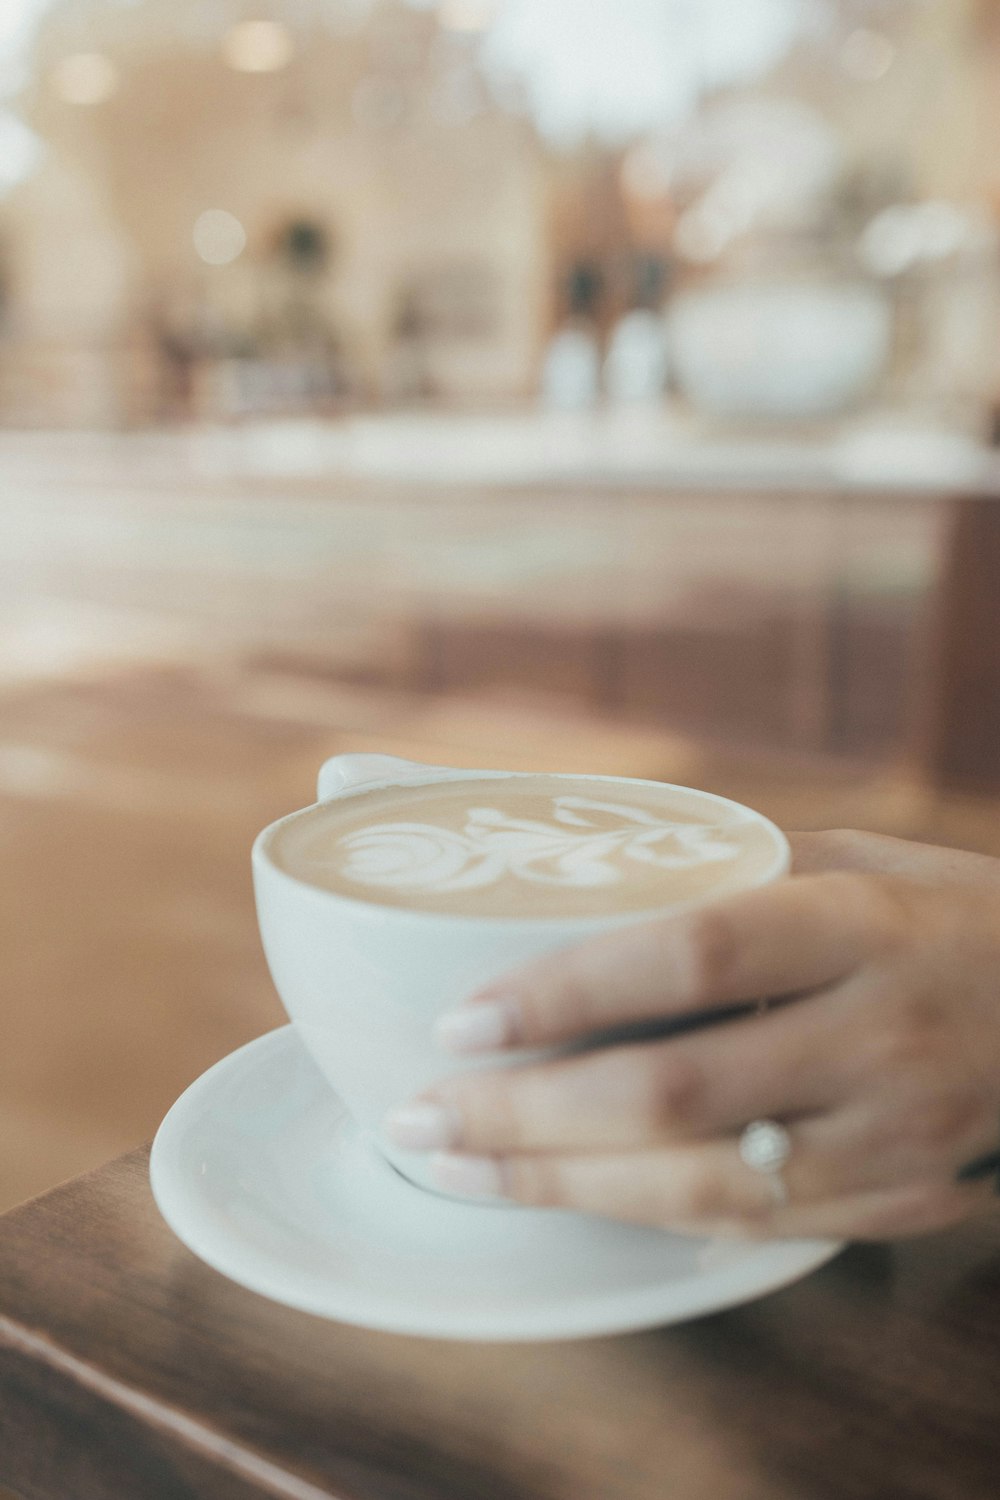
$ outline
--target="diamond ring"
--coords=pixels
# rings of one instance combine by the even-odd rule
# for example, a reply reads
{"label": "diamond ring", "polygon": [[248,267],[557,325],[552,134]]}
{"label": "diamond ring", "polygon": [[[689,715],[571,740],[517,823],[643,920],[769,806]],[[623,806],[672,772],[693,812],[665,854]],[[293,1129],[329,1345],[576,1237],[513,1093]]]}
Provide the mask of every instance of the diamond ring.
{"label": "diamond ring", "polygon": [[792,1144],[790,1134],[785,1127],[775,1121],[761,1120],[750,1123],[742,1132],[739,1142],[739,1154],[745,1165],[768,1178],[776,1200],[780,1205],[788,1202],[788,1192],[781,1173],[791,1154]]}

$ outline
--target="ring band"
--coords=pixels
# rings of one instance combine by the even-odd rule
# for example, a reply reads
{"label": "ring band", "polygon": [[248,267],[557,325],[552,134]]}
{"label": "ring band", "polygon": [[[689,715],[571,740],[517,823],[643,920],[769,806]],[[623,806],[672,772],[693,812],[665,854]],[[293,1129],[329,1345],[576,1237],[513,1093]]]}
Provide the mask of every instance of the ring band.
{"label": "ring band", "polygon": [[744,1164],[755,1172],[768,1178],[775,1200],[780,1205],[788,1202],[788,1191],[781,1172],[791,1155],[792,1143],[788,1130],[778,1122],[769,1120],[757,1120],[746,1126],[739,1139],[739,1154]]}

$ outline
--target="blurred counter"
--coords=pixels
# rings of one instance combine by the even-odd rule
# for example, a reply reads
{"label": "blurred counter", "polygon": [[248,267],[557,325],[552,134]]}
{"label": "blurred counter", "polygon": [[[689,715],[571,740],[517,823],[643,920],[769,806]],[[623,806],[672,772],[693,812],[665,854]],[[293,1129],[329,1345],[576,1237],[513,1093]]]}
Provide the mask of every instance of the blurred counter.
{"label": "blurred counter", "polygon": [[899,413],[869,414],[831,428],[731,431],[711,428],[683,411],[626,409],[583,413],[510,412],[488,415],[418,411],[357,415],[337,420],[294,419],[123,432],[3,433],[8,480],[24,467],[54,472],[63,463],[73,478],[107,474],[109,466],[124,465],[133,479],[210,478],[368,479],[421,485],[454,484],[510,488],[554,484],[671,489],[804,491],[818,489],[1000,492],[1000,462],[995,451],[968,433]]}

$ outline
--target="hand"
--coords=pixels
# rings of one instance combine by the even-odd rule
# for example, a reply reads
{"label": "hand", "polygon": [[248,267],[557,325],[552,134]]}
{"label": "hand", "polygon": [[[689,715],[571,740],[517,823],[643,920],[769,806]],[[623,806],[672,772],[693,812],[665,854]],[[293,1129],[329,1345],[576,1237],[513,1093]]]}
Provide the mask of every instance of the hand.
{"label": "hand", "polygon": [[[441,1041],[464,1053],[578,1044],[556,1060],[471,1073],[449,1080],[386,1123],[395,1139],[412,1149],[437,1149],[434,1172],[443,1189],[593,1213],[687,1233],[760,1237],[892,1238],[943,1228],[993,1204],[1000,1159],[1000,861],[863,834],[829,833],[794,837],[795,874],[787,880],[683,914],[626,928],[535,963],[480,994],[440,1023]],[[772,1180],[742,1163],[737,1142],[748,1121],[780,1120],[789,1131],[793,1149],[782,1174],[787,1200],[779,1203]],[[722,1021],[666,1037],[602,1046],[599,1036],[635,1023],[690,1021],[738,1005]],[[746,1010],[761,995],[775,1002],[764,1015]]]}

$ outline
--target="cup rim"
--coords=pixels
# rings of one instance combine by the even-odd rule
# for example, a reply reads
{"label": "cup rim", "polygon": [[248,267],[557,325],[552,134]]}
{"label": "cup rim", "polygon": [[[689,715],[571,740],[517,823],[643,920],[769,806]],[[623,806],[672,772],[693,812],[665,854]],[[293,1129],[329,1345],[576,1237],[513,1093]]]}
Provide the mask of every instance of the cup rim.
{"label": "cup rim", "polygon": [[290,873],[273,858],[270,849],[280,830],[290,823],[306,817],[333,801],[347,801],[359,795],[401,787],[448,784],[457,780],[510,779],[543,776],[558,780],[603,782],[610,785],[633,784],[667,792],[693,793],[726,807],[737,809],[768,829],[775,843],[775,860],[764,873],[729,895],[761,888],[790,873],[792,858],[791,846],[785,833],[769,818],[737,800],[698,788],[644,778],[569,772],[505,771],[456,768],[443,775],[439,767],[436,774],[399,782],[389,777],[348,789],[335,798],[318,801],[275,820],[256,835],[251,854],[254,870],[265,869],[269,876],[324,905],[346,909],[355,919],[382,922],[389,920],[426,926],[435,922],[450,927],[488,926],[492,928],[591,930],[620,926],[675,915],[709,904],[717,895],[712,892],[680,902],[604,914],[533,916],[515,916],[480,913],[444,912],[375,902],[329,890]]}

